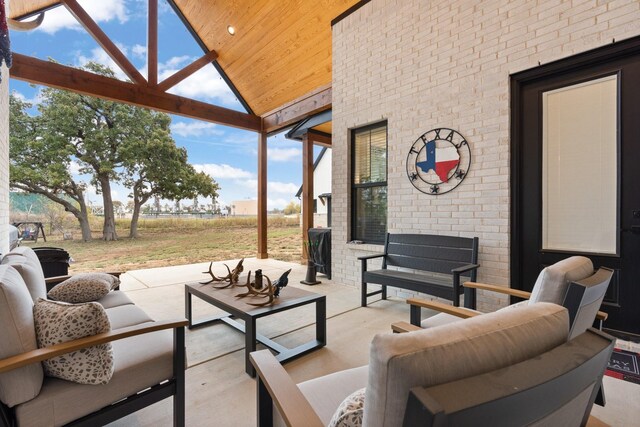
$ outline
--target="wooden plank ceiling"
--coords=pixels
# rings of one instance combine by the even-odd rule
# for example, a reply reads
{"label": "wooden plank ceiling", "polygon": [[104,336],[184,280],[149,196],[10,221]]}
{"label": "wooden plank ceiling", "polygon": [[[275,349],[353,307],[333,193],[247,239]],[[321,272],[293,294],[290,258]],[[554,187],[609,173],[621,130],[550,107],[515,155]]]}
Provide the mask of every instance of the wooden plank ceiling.
{"label": "wooden plank ceiling", "polygon": [[[359,1],[356,0],[174,0],[176,5],[209,50],[214,50],[218,55],[217,61],[235,87],[256,115],[261,116],[320,87],[331,84],[331,21]],[[15,18],[26,16],[59,3],[53,0],[11,0],[10,17]],[[230,35],[226,29],[231,24],[235,29],[235,35]]]}

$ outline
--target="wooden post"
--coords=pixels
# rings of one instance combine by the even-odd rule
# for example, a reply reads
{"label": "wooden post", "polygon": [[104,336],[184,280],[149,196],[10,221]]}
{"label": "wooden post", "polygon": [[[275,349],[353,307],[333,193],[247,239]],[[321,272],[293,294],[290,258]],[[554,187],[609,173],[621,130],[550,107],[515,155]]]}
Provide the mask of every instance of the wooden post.
{"label": "wooden post", "polygon": [[158,0],[149,0],[148,5],[148,27],[147,50],[148,76],[148,84],[151,86],[156,86],[158,82],[158,4]]}
{"label": "wooden post", "polygon": [[303,253],[303,263],[306,263],[307,259],[307,252],[304,247],[308,239],[308,230],[313,227],[313,220],[314,216],[313,207],[314,194],[313,183],[313,176],[314,172],[313,167],[313,141],[307,132],[303,136],[303,157],[303,169],[302,173],[303,177],[302,206],[302,231]]}
{"label": "wooden post", "polygon": [[267,245],[267,132],[259,132],[258,149],[258,207],[257,205],[258,213],[258,240],[257,259],[263,259],[268,258]]}

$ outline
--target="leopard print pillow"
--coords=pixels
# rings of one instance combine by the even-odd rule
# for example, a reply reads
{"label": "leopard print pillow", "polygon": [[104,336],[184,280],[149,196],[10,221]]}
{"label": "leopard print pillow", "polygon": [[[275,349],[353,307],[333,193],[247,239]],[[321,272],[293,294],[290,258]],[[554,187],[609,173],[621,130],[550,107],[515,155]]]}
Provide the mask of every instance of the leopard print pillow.
{"label": "leopard print pillow", "polygon": [[70,303],[79,303],[96,301],[106,296],[109,292],[117,287],[120,283],[119,278],[105,273],[81,273],[73,276],[57,285],[48,292],[48,297],[54,300]]}
{"label": "leopard print pillow", "polygon": [[[39,298],[34,306],[34,318],[38,348],[45,347],[110,331],[110,323],[105,310],[100,304],[93,302],[78,304],[71,304],[46,300]],[[114,363],[111,343],[107,343],[83,349],[43,361],[45,375],[83,384],[107,384],[113,375]]]}
{"label": "leopard print pillow", "polygon": [[362,425],[364,410],[364,401],[366,388],[363,388],[356,391],[344,399],[344,400],[339,406],[333,416],[329,424],[329,427],[361,427]]}

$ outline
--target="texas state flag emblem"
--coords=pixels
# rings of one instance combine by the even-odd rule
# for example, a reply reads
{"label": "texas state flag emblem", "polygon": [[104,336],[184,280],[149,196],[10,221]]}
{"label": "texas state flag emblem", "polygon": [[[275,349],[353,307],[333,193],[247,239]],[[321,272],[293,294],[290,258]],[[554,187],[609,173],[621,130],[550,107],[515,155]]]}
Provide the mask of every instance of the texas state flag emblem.
{"label": "texas state flag emblem", "polygon": [[436,147],[436,143],[434,140],[425,142],[425,147],[426,161],[416,162],[416,164],[424,173],[428,173],[432,169],[440,179],[444,183],[448,182],[450,171],[458,167],[460,156],[456,147],[452,146],[441,148]]}

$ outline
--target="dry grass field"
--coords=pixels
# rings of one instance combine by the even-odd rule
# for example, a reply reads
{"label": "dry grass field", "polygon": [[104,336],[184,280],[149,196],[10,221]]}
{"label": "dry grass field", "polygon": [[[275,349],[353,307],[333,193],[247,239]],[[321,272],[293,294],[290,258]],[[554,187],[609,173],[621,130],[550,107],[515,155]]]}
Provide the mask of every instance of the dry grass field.
{"label": "dry grass field", "polygon": [[[77,240],[64,240],[58,235],[47,236],[47,243],[39,239],[37,243],[22,243],[34,247],[50,246],[63,248],[69,252],[74,261],[70,267],[70,272],[76,272],[106,270],[128,270],[205,262],[255,256],[257,245],[257,227],[255,218],[229,218],[225,219],[151,219],[141,220],[139,226],[140,237],[136,239],[128,239],[128,221],[119,221],[117,230],[120,237],[118,241],[107,242],[97,239],[101,236],[99,227],[93,230],[94,241],[84,242]],[[268,237],[268,252],[270,257],[285,261],[299,261],[301,257],[301,237],[298,219],[276,218],[269,218]]]}

